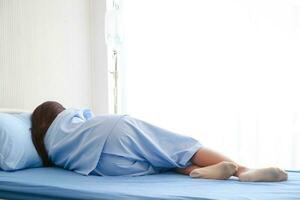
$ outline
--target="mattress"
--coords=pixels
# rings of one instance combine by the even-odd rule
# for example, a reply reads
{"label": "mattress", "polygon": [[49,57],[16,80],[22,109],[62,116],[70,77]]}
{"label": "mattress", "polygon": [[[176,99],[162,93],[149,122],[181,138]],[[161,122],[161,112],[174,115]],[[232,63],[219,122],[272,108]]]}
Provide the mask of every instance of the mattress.
{"label": "mattress", "polygon": [[188,176],[169,172],[153,175],[133,177],[119,176],[102,177],[100,176],[83,176],[70,171],[52,167],[53,168],[41,168],[29,169],[13,172],[8,172],[0,171],[0,198],[9,199],[143,199],[141,200],[166,199],[170,200],[179,199],[209,200],[213,199],[232,200],[261,200],[259,199],[285,200],[300,199],[300,171],[289,171],[289,180],[285,182],[268,183],[264,182],[255,183],[251,182],[240,182],[234,178],[227,180],[216,180],[194,179]]}

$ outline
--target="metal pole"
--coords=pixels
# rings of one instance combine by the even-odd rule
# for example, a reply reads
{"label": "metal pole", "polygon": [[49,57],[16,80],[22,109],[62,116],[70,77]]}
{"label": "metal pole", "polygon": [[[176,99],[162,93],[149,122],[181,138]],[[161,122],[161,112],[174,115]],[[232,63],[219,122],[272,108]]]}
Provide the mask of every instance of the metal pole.
{"label": "metal pole", "polygon": [[115,49],[113,49],[114,63],[114,69],[113,73],[114,83],[114,113],[117,114],[118,112],[118,57],[117,50]]}

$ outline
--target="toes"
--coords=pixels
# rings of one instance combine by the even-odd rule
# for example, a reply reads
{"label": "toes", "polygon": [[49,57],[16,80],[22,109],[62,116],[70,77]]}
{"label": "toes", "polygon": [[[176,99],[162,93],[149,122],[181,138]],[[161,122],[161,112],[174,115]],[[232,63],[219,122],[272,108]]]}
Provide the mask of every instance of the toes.
{"label": "toes", "polygon": [[195,169],[191,171],[189,175],[190,177],[195,178],[200,176],[200,175],[198,171],[200,170]]}
{"label": "toes", "polygon": [[281,181],[286,181],[288,178],[288,176],[286,172],[281,178]]}
{"label": "toes", "polygon": [[282,181],[286,181],[288,177],[288,174],[283,170],[279,168],[277,168],[277,169],[279,176],[279,180]]}
{"label": "toes", "polygon": [[231,162],[224,162],[223,164],[222,162],[222,166],[223,170],[222,168],[223,179],[227,179],[233,175],[237,170],[237,168],[236,164],[235,164]]}
{"label": "toes", "polygon": [[232,175],[238,170],[238,166],[234,163],[230,162],[227,162],[223,164],[226,164],[226,168],[231,174]]}
{"label": "toes", "polygon": [[279,168],[270,168],[273,170],[270,170],[270,171],[275,179],[278,181],[283,181],[287,180],[287,173],[283,170]]}

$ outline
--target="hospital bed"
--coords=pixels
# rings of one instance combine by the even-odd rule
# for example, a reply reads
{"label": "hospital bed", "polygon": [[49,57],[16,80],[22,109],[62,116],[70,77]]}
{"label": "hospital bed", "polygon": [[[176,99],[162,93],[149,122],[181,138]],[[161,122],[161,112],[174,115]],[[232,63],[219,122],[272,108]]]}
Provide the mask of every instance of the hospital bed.
{"label": "hospital bed", "polygon": [[[153,175],[133,177],[119,176],[83,176],[76,173],[59,168],[53,167],[48,168],[35,168],[9,172],[0,171],[0,199],[43,199],[47,200],[52,199],[137,199],[148,200],[161,199],[170,200],[179,199],[210,200],[214,199],[227,200],[283,200],[287,200],[300,199],[300,171],[288,171],[289,177],[289,181],[272,183],[262,182],[239,182],[235,177],[228,180],[216,180],[194,179],[188,176],[170,172]],[[23,112],[19,110],[0,110],[11,113]]]}

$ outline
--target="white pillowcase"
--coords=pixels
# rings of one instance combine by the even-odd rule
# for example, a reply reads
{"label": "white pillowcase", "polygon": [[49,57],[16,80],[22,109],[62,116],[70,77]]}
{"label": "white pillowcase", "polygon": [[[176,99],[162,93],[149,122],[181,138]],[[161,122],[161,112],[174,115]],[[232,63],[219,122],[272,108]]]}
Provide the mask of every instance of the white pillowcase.
{"label": "white pillowcase", "polygon": [[31,114],[29,113],[14,114],[0,113],[0,169],[7,171],[12,171],[27,168],[38,167],[42,167],[42,162],[38,155],[36,150],[32,142],[31,137],[31,130],[30,132],[31,124]]}

